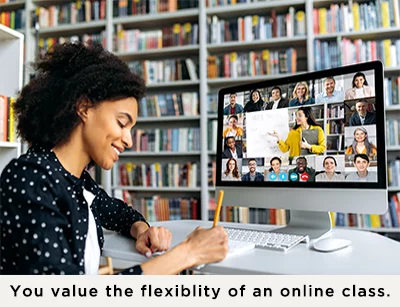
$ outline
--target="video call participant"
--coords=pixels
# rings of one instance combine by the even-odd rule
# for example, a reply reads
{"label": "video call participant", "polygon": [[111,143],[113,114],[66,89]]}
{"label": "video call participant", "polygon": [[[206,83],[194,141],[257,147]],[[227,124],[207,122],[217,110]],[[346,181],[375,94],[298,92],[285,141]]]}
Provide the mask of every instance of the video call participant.
{"label": "video call participant", "polygon": [[289,101],[289,107],[298,106],[310,105],[315,104],[315,99],[310,96],[307,83],[304,80],[303,82],[299,82],[297,83],[293,92],[293,96],[292,100]]}
{"label": "video call participant", "polygon": [[324,91],[316,96],[315,103],[317,104],[327,102],[340,102],[344,101],[344,92],[335,90],[336,82],[334,78],[332,77],[329,77],[325,78],[323,83],[324,87]]}
{"label": "video call participant", "polygon": [[347,155],[356,154],[365,154],[371,157],[372,156],[376,156],[377,154],[377,150],[375,145],[369,142],[367,130],[363,127],[359,127],[354,130],[354,137],[353,141],[351,145],[347,147],[345,154]]}
{"label": "video call participant", "polygon": [[237,162],[238,161],[233,158],[229,158],[227,162],[226,163],[226,169],[222,176],[222,180],[227,181],[239,181],[241,180],[240,175],[238,168]]}
{"label": "video call participant", "polygon": [[257,170],[257,163],[256,159],[250,159],[249,158],[248,163],[249,172],[242,176],[242,181],[264,181],[264,175],[259,172],[255,171]]}
{"label": "video call participant", "polygon": [[[297,110],[296,115],[296,123],[292,130],[291,129],[286,140],[284,141],[281,139],[277,131],[274,130],[273,133],[268,132],[268,134],[278,139],[277,143],[280,150],[284,153],[289,151],[289,157],[297,156],[301,155],[301,149],[307,149],[310,154],[320,154],[324,153],[326,149],[325,140],[325,136],[322,128],[317,124],[313,115],[311,107],[302,107]],[[317,140],[316,144],[309,144],[306,139],[302,140],[302,130],[314,130],[317,135]]]}
{"label": "video call participant", "polygon": [[296,168],[292,169],[289,170],[289,181],[301,181],[314,182],[315,180],[315,171],[312,167],[308,167],[308,163],[306,158],[304,157],[298,157],[296,160]]}
{"label": "video call participant", "polygon": [[357,172],[351,173],[346,176],[346,181],[368,182],[377,182],[377,176],[376,172],[372,172],[368,171],[368,166],[369,168],[370,162],[369,157],[365,154],[356,154],[354,157],[354,164],[357,170]]}
{"label": "video call participant", "polygon": [[231,136],[229,137],[227,137],[225,142],[226,142],[227,147],[222,154],[222,158],[235,158],[233,159],[243,158],[243,156],[242,147],[238,144],[236,144],[235,137]]}
{"label": "video call participant", "polygon": [[289,103],[287,99],[282,98],[282,92],[280,87],[276,86],[272,88],[271,93],[271,101],[267,103],[264,104],[263,109],[264,110],[270,110],[274,109],[287,108],[289,105]]}
{"label": "video call participant", "polygon": [[230,104],[224,108],[224,110],[223,114],[226,115],[238,114],[243,113],[244,107],[239,104],[236,103],[237,95],[236,93],[231,93],[230,96]]}
{"label": "video call participant", "polygon": [[248,101],[244,108],[244,112],[250,112],[261,111],[264,103],[264,101],[260,92],[261,91],[255,90],[253,90],[252,92],[251,90],[249,102]]}
{"label": "video call participant", "polygon": [[270,160],[270,164],[271,166],[268,171],[266,177],[266,181],[287,181],[288,177],[287,173],[281,170],[282,160],[278,157],[274,157]]}
{"label": "video call participant", "polygon": [[238,116],[236,115],[232,115],[229,117],[228,124],[229,122],[229,127],[224,130],[223,133],[223,137],[225,138],[230,136],[237,137],[242,137],[244,132],[242,128],[238,126]]}
{"label": "video call participant", "polygon": [[360,72],[357,72],[353,77],[352,84],[352,88],[346,90],[345,97],[346,100],[361,98],[367,97],[371,97],[375,96],[373,88],[369,86],[364,73]]}
{"label": "video call participant", "polygon": [[318,182],[323,182],[330,181],[334,182],[335,181],[345,181],[345,176],[339,172],[336,172],[335,170],[337,166],[337,162],[335,158],[331,156],[327,156],[323,161],[323,166],[325,170],[316,174],[315,181]]}
{"label": "video call participant", "polygon": [[352,114],[350,118],[349,123],[350,126],[354,126],[371,125],[376,124],[376,114],[373,112],[367,110],[368,108],[368,103],[365,99],[361,99],[356,102],[356,112]]}

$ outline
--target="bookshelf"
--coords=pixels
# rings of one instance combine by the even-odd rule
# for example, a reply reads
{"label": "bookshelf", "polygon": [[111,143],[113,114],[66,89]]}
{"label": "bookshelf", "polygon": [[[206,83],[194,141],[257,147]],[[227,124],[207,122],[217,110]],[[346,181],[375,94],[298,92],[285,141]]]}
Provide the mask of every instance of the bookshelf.
{"label": "bookshelf", "polygon": [[[48,8],[52,5],[72,3],[67,0],[27,0],[6,4],[0,4],[0,11],[25,7],[26,12],[25,40],[26,60],[31,61],[36,53],[36,38],[46,40],[53,37],[63,36],[67,38],[74,35],[100,34],[100,40],[106,48],[116,53],[120,58],[128,63],[146,61],[151,62],[191,58],[197,69],[197,79],[175,80],[149,83],[147,95],[161,95],[169,93],[197,92],[200,112],[196,115],[149,117],[138,117],[137,129],[162,129],[186,127],[196,127],[200,129],[200,150],[188,152],[128,152],[120,156],[121,163],[132,161],[139,163],[156,162],[166,163],[170,161],[184,164],[188,159],[198,164],[199,171],[198,186],[194,189],[177,188],[161,190],[128,186],[131,191],[151,195],[158,191],[167,196],[176,193],[191,197],[195,196],[201,199],[201,219],[208,220],[208,203],[214,196],[215,188],[208,186],[208,164],[215,160],[215,149],[209,147],[211,122],[216,120],[215,107],[210,107],[210,97],[215,95],[220,88],[237,84],[263,80],[335,66],[330,57],[327,62],[320,61],[323,48],[331,47],[340,56],[343,64],[367,60],[367,58],[352,58],[341,51],[344,46],[354,50],[372,41],[393,40],[398,39],[400,31],[399,18],[388,18],[389,24],[381,18],[373,26],[365,27],[365,22],[360,23],[365,14],[354,15],[350,12],[370,3],[353,1],[299,0],[273,1],[249,0],[245,3],[230,5],[218,6],[219,0],[199,1],[177,1],[177,3],[198,3],[197,7],[191,7],[170,12],[164,11],[158,12],[153,6],[149,14],[128,15],[123,8],[115,9],[116,0],[105,0],[101,20],[87,20],[73,24],[60,24],[56,26],[38,27],[36,31],[31,27],[31,12],[38,7]],[[154,31],[177,24],[183,26],[187,23],[198,25],[198,36],[197,43],[131,51],[118,50],[116,41],[120,30],[126,31],[135,30],[142,32]],[[222,59],[227,53],[230,61],[235,61],[234,52],[239,59],[241,54],[252,52],[261,56],[266,56],[263,50],[268,50],[271,57],[281,54],[292,54],[291,48],[296,49],[295,69],[287,71],[288,67],[269,67],[267,75],[255,72],[250,75],[240,75],[230,68],[229,73],[210,76],[207,64],[211,56]],[[239,40],[232,40],[232,33],[226,38],[209,32],[220,23],[232,22],[257,23],[260,19],[252,19],[254,15],[267,17],[264,22],[275,21],[275,25],[268,25],[270,33],[265,38],[249,39],[247,31]],[[347,24],[333,28],[323,17],[328,15],[330,10],[339,9],[348,11],[346,18],[338,20],[352,20],[352,25]],[[104,188],[110,193],[121,188],[115,172],[103,172],[102,181]],[[385,63],[385,78],[400,78],[400,60],[396,63]],[[399,101],[393,101],[387,108],[387,119],[400,119]],[[400,155],[400,144],[388,146],[388,162]],[[290,30],[278,31],[277,23],[284,24],[287,13]],[[389,195],[400,191],[400,186],[389,186]],[[382,5],[383,0],[376,0],[371,3]],[[327,138],[335,138],[340,136],[333,133]],[[145,1],[134,1],[140,3]]]}
{"label": "bookshelf", "polygon": [[[0,65],[6,73],[1,74],[0,79],[0,94],[9,97],[15,97],[22,85],[23,45],[23,35],[20,33],[0,24]],[[2,130],[0,144],[0,171],[2,171],[12,158],[17,158],[20,154],[20,143],[15,138],[15,131],[12,133],[13,127],[7,127],[6,131]],[[4,121],[7,121],[10,116],[10,111],[9,109],[10,99],[7,103],[2,99],[0,107],[0,117],[4,128]]]}

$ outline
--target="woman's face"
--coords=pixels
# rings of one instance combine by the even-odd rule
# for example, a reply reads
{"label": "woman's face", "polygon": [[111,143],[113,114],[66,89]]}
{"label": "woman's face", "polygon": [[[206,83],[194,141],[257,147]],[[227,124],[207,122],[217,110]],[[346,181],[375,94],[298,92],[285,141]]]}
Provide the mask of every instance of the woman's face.
{"label": "woman's face", "polygon": [[297,125],[307,124],[307,118],[302,110],[299,110],[296,114],[296,121]]}
{"label": "woman's face", "polygon": [[88,154],[88,159],[93,161],[102,168],[107,170],[111,169],[114,164],[119,158],[119,154],[127,148],[132,147],[132,143],[131,128],[135,125],[137,116],[137,100],[134,98],[127,98],[115,101],[106,101],[95,107],[87,109],[88,110],[80,115],[82,122],[82,135],[83,151]]}
{"label": "woman's face", "polygon": [[298,98],[303,98],[305,96],[306,92],[306,87],[303,85],[299,85],[296,90],[296,94]]}
{"label": "woman's face", "polygon": [[358,88],[362,88],[365,81],[364,77],[362,76],[357,76],[354,81],[354,83],[357,89]]}
{"label": "woman's face", "polygon": [[237,120],[234,118],[230,118],[229,121],[229,127],[235,129],[236,129],[237,125]]}
{"label": "woman's face", "polygon": [[260,97],[258,92],[256,91],[252,93],[252,99],[255,103],[256,102],[258,101]]}
{"label": "woman's face", "polygon": [[234,160],[230,160],[228,164],[229,168],[230,173],[231,172],[235,169],[236,165],[236,164]]}
{"label": "woman's face", "polygon": [[358,142],[364,142],[364,141],[366,137],[366,133],[365,133],[361,130],[356,130],[354,136],[355,140]]}
{"label": "woman's face", "polygon": [[328,173],[332,173],[334,172],[336,167],[335,163],[336,162],[332,159],[329,158],[325,160],[324,165],[325,171]]}
{"label": "woman's face", "polygon": [[280,171],[281,165],[279,161],[278,160],[274,160],[271,162],[271,166],[273,170],[275,173],[279,173]]}

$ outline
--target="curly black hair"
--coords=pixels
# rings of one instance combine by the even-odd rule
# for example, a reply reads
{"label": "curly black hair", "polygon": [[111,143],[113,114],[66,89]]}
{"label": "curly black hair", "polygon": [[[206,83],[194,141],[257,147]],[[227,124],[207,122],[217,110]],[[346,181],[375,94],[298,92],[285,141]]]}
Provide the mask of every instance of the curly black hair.
{"label": "curly black hair", "polygon": [[143,79],[130,71],[129,67],[116,56],[105,50],[99,43],[91,42],[87,44],[74,43],[57,44],[51,47],[44,57],[31,64],[37,73],[36,77],[29,82],[22,90],[14,106],[14,110],[17,123],[17,128],[19,136],[31,145],[38,145],[48,148],[52,148],[56,145],[67,141],[73,129],[82,121],[77,114],[77,103],[85,100],[90,102],[90,106],[95,106],[105,101],[115,101],[121,99],[133,97],[139,101],[145,94],[145,83]]}

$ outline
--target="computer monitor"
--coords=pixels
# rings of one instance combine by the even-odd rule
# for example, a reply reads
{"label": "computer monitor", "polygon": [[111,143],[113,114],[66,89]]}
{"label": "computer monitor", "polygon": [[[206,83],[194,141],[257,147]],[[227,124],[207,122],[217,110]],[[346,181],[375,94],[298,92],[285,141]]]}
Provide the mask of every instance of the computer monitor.
{"label": "computer monitor", "polygon": [[280,208],[290,210],[290,220],[287,226],[279,231],[290,233],[306,234],[315,239],[332,230],[329,212],[369,213],[382,214],[387,210],[387,196],[384,93],[383,86],[383,64],[377,61],[314,72],[293,75],[286,77],[230,87],[221,89],[218,94],[218,127],[216,169],[216,196],[221,189],[225,191],[223,205],[263,208]]}

